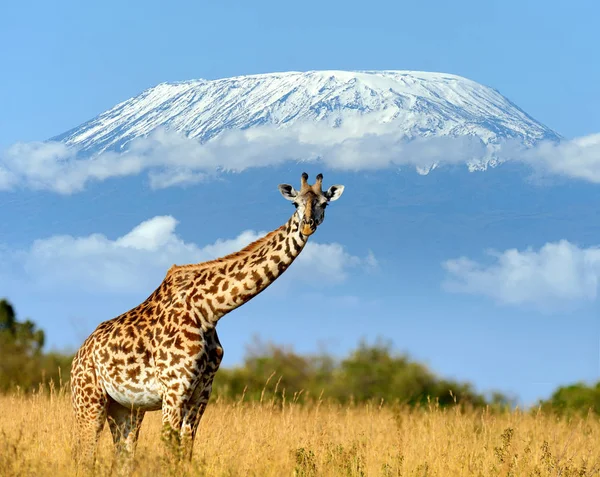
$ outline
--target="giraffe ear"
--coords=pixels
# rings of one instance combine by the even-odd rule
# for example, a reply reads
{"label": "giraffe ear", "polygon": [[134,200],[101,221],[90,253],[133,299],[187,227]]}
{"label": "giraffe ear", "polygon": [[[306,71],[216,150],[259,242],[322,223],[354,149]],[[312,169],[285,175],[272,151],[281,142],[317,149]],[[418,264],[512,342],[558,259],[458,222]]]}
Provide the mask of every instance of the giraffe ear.
{"label": "giraffe ear", "polygon": [[294,187],[288,184],[279,184],[278,188],[285,199],[292,201],[294,201],[298,194],[298,193],[294,188]]}
{"label": "giraffe ear", "polygon": [[326,198],[330,201],[334,201],[338,199],[342,194],[344,190],[344,186],[342,185],[332,185],[324,194]]}

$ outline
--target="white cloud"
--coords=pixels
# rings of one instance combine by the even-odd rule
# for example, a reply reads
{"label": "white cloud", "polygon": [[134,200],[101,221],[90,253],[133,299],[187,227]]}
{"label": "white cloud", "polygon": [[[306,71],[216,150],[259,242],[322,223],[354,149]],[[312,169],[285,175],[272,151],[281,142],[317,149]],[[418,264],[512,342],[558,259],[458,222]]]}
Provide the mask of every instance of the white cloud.
{"label": "white cloud", "polygon": [[77,150],[58,142],[15,143],[0,155],[0,172],[3,168],[7,172],[13,186],[21,186],[41,190],[49,190],[63,194],[68,194],[83,190],[87,182],[94,180],[102,181],[112,177],[125,176],[139,174],[144,168],[141,157],[129,155],[103,154],[90,160],[77,159]]}
{"label": "white cloud", "polygon": [[162,189],[174,186],[181,186],[192,185],[206,181],[210,178],[210,174],[195,171],[188,168],[178,168],[159,171],[152,170],[148,173],[151,189]]}
{"label": "white cloud", "polygon": [[[67,286],[90,290],[139,291],[150,289],[160,283],[169,267],[175,264],[196,263],[216,258],[238,250],[263,236],[267,233],[246,230],[233,239],[219,239],[214,243],[201,247],[193,243],[187,243],[176,234],[177,220],[170,216],[156,216],[138,225],[125,235],[112,240],[101,234],[78,237],[62,235],[36,240],[29,249],[11,253],[11,262],[20,263],[28,278],[45,287],[61,287]],[[351,255],[338,243],[325,244],[309,241],[305,249],[286,274],[308,282],[317,281],[319,287],[340,282],[346,279],[350,268],[363,266],[371,268],[375,260],[371,253],[364,259]]]}
{"label": "white cloud", "polygon": [[493,262],[486,264],[477,262],[465,257],[446,261],[442,264],[448,273],[448,278],[443,287],[450,291],[488,296],[499,302],[512,305],[527,304],[550,306],[559,302],[593,301],[597,298],[600,279],[600,247],[581,248],[565,240],[552,243],[547,243],[538,250],[528,249],[523,251],[509,249],[501,253],[492,251],[487,253],[493,258]]}
{"label": "white cloud", "polygon": [[521,161],[541,171],[600,183],[600,134],[593,135],[556,144],[547,142],[529,149],[523,147],[513,140],[493,145],[485,145],[477,138],[464,136],[456,138],[446,137],[419,138],[409,141],[398,133],[398,125],[393,122],[380,124],[363,121],[351,121],[338,128],[331,128],[313,124],[302,124],[280,129],[268,126],[228,131],[204,144],[167,130],[157,129],[150,136],[132,141],[124,153],[107,152],[89,159],[78,158],[77,150],[60,143],[18,143],[0,154],[0,189],[19,187],[50,190],[63,194],[70,194],[83,190],[89,181],[103,181],[113,177],[136,175],[144,172],[148,174],[151,187],[156,189],[180,185],[192,185],[215,177],[222,171],[238,172],[251,168],[275,165],[292,160],[319,161],[327,168],[349,170],[381,169],[390,167],[408,166],[427,171],[432,164],[453,164],[492,159]]}
{"label": "white cloud", "polygon": [[600,183],[600,133],[573,139],[558,144],[548,143],[543,143],[534,149],[522,151],[523,160],[543,172],[585,180],[594,183]]}
{"label": "white cloud", "polygon": [[4,190],[8,190],[12,189],[15,184],[16,181],[12,174],[7,170],[0,168],[0,191]]}

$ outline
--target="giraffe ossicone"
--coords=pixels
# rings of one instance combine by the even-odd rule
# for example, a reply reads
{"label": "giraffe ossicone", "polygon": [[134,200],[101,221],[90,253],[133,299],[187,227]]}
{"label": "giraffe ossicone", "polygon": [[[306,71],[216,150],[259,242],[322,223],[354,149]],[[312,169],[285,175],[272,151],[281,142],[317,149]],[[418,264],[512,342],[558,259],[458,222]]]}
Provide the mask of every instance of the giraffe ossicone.
{"label": "giraffe ossicone", "polygon": [[197,429],[212,391],[212,382],[224,354],[216,332],[216,325],[221,317],[242,305],[264,290],[282,274],[302,251],[308,239],[323,221],[327,205],[342,196],[344,185],[333,185],[324,192],[322,188],[323,174],[317,175],[314,185],[308,185],[308,174],[302,173],[300,191],[288,184],[279,184],[280,193],[295,205],[296,210],[285,224],[239,251],[211,261],[171,267],[162,282],[144,302],[119,316],[101,323],[84,342],[73,359],[71,378],[72,403],[78,433],[77,450],[78,462],[90,465],[94,464],[97,442],[104,425],[108,421],[118,455],[133,456],[144,414],[148,411],[162,410],[163,438],[179,457],[190,459]]}

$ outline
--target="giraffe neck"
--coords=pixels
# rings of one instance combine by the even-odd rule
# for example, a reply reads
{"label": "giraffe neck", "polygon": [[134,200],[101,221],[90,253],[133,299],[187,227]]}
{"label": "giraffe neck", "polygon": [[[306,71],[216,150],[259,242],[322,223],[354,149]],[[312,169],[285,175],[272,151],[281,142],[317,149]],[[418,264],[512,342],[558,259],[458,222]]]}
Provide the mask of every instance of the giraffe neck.
{"label": "giraffe neck", "polygon": [[221,317],[245,303],[261,292],[276,280],[291,264],[304,248],[308,238],[300,233],[300,219],[295,212],[284,225],[237,252],[210,262],[171,268],[167,277],[171,274],[172,282],[181,291],[185,290],[186,298],[193,304],[197,317],[205,327],[214,327]]}

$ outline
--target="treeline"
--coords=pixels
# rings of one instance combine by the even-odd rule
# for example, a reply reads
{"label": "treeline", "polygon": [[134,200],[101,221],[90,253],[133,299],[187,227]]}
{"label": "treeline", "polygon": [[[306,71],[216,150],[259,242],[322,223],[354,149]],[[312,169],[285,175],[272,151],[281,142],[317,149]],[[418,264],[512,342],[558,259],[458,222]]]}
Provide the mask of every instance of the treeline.
{"label": "treeline", "polygon": [[411,360],[408,356],[395,353],[390,344],[380,340],[373,344],[362,342],[346,358],[338,360],[326,353],[310,355],[301,355],[278,345],[257,343],[247,354],[242,366],[220,370],[216,376],[213,388],[214,395],[238,400],[241,395],[250,400],[264,399],[265,394],[271,398],[302,402],[309,400],[328,399],[344,404],[371,401],[377,403],[396,403],[414,406],[436,402],[443,406],[459,403],[477,407],[489,405],[506,406],[511,404],[507,397],[499,393],[486,396],[476,392],[470,384],[439,378],[423,365]]}
{"label": "treeline", "polygon": [[[445,379],[437,376],[424,365],[414,361],[406,355],[394,352],[390,344],[382,341],[370,344],[363,341],[345,358],[337,359],[325,352],[311,355],[301,355],[285,347],[257,342],[247,353],[242,365],[231,368],[220,368],[214,381],[212,399],[243,400],[277,399],[302,403],[321,399],[334,401],[344,404],[370,402],[387,404],[396,403],[415,406],[437,403],[441,406],[460,404],[475,407],[489,406],[496,409],[508,408],[515,403],[506,396],[497,392],[486,395],[476,392],[469,383]],[[30,320],[19,321],[11,304],[5,300],[0,300],[0,392],[9,392],[17,388],[29,393],[48,383],[68,385],[72,355],[56,352],[44,352],[45,333]],[[600,415],[600,383],[593,385],[577,384],[557,389],[549,399],[539,403],[542,410],[567,415],[592,411]]]}

